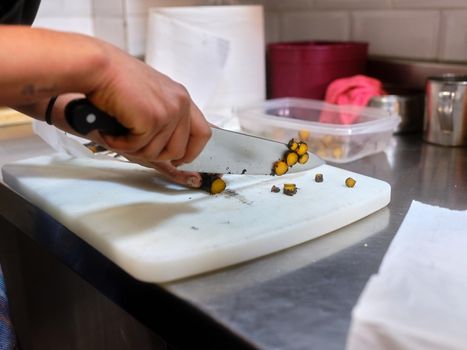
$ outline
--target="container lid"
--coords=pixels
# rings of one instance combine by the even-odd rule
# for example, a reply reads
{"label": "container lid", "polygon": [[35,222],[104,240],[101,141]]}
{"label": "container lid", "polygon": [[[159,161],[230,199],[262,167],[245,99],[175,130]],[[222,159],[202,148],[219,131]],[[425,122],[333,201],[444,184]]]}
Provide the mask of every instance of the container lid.
{"label": "container lid", "polygon": [[244,108],[238,111],[240,123],[244,120],[254,121],[258,124],[277,127],[311,130],[315,132],[332,134],[337,135],[348,135],[374,133],[383,131],[394,130],[400,122],[400,116],[378,108],[348,105],[335,105],[316,100],[297,98],[281,98],[277,99],[268,100],[254,106]]}

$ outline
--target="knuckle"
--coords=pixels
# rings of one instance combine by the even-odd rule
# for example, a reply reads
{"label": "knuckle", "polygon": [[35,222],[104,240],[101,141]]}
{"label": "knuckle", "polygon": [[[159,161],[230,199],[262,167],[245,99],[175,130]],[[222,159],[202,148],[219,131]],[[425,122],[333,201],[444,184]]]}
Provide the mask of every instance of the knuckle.
{"label": "knuckle", "polygon": [[180,97],[181,98],[189,98],[189,94],[187,88],[183,85],[179,83],[175,83],[175,91]]}
{"label": "knuckle", "polygon": [[185,86],[182,85],[177,83],[176,88],[174,92],[175,102],[178,108],[182,111],[184,111],[190,106],[191,102],[191,98],[188,91]]}
{"label": "knuckle", "polygon": [[207,124],[205,128],[202,128],[201,133],[200,132],[202,138],[209,139],[212,135],[212,131],[211,129]]}
{"label": "knuckle", "polygon": [[[160,109],[158,113],[159,117],[163,115],[173,117],[178,120],[184,117],[189,109],[191,104],[191,98],[189,94],[187,89],[182,85],[174,81],[172,87],[166,96],[164,103],[158,107]],[[170,123],[170,119],[165,121]]]}
{"label": "knuckle", "polygon": [[208,142],[212,135],[212,131],[210,127],[206,126],[207,127],[197,128],[196,130],[192,130],[192,133],[193,141],[196,141],[198,144],[203,145]]}

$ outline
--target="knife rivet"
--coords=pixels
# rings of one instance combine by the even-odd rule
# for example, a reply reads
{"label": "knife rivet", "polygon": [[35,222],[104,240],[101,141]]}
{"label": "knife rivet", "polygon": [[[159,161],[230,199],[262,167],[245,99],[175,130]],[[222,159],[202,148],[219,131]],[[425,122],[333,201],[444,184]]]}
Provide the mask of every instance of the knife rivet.
{"label": "knife rivet", "polygon": [[86,122],[89,124],[91,124],[95,122],[96,120],[96,115],[92,113],[91,113],[86,116]]}

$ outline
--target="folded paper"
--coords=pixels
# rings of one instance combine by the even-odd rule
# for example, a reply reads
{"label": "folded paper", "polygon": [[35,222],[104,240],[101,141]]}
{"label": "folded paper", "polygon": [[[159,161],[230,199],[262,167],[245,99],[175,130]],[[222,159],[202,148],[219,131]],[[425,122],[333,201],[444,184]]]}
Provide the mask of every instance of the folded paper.
{"label": "folded paper", "polygon": [[353,311],[352,322],[348,338],[347,349],[389,349],[393,350],[402,349],[420,350],[441,349],[465,349],[467,342],[467,335],[465,331],[467,323],[467,269],[467,236],[465,226],[467,222],[467,211],[456,211],[424,204],[414,201],[411,206],[380,267],[379,272],[370,279]]}

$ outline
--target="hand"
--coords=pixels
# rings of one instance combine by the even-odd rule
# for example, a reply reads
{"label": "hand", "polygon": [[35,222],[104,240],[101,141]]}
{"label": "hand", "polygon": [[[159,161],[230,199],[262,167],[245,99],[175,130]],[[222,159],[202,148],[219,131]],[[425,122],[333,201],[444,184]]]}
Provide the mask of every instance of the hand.
{"label": "hand", "polygon": [[101,76],[95,88],[87,95],[88,99],[98,107],[118,119],[121,124],[130,129],[130,134],[122,136],[101,135],[107,147],[141,162],[156,164],[166,161],[170,161],[177,165],[190,162],[199,154],[210,137],[211,133],[208,123],[192,100],[184,87],[140,61],[109,45],[107,47],[110,63]]}
{"label": "hand", "polygon": [[[188,187],[199,188],[202,182],[201,175],[196,172],[179,171],[170,161],[163,161],[153,162],[132,156],[123,152],[118,152],[130,161],[147,167],[156,169],[159,173],[171,181]],[[77,134],[68,124],[64,115],[64,110],[68,103],[75,99],[80,99],[85,96],[82,94],[71,93],[59,95],[52,111],[52,119],[53,125],[71,134]],[[35,117],[41,119],[50,99],[46,99],[32,105],[17,105],[13,108]],[[95,132],[90,135],[85,136],[100,145],[105,146],[105,142],[101,134]]]}
{"label": "hand", "polygon": [[[106,147],[139,161],[159,166],[159,162],[169,162],[179,164],[192,161],[200,152],[210,137],[211,131],[202,114],[193,102],[185,88],[138,60],[109,44],[88,36],[20,26],[0,26],[0,40],[4,53],[1,57],[0,73],[1,103],[7,105],[20,105],[37,119],[42,120],[49,100],[53,96],[75,93],[84,95],[99,108],[113,116],[131,132],[126,136],[114,137],[94,132],[86,136]],[[53,124],[69,133],[70,127],[61,116],[53,115]],[[14,55],[9,55],[9,48],[16,48],[19,44],[23,48]]]}

